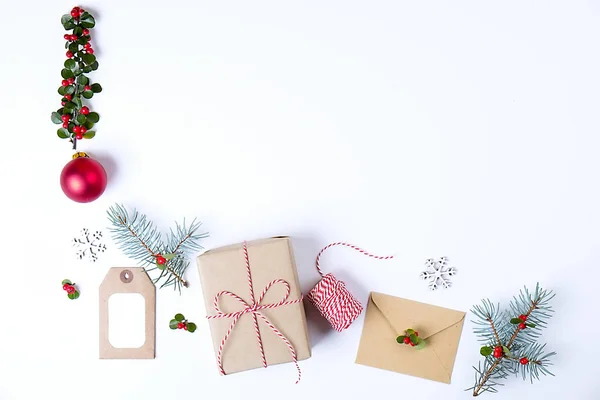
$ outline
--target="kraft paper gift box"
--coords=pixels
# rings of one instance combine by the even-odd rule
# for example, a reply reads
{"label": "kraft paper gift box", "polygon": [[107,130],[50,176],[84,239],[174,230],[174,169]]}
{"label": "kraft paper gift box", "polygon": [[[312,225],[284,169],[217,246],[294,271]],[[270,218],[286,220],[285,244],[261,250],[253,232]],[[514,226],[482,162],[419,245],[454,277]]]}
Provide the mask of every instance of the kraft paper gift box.
{"label": "kraft paper gift box", "polygon": [[[445,308],[378,293],[372,292],[369,298],[362,335],[357,356],[356,363],[432,380],[450,384],[454,364],[465,317],[465,312]],[[418,332],[420,338],[425,339],[425,348],[417,350],[408,345],[396,343],[396,338],[410,328]]]}
{"label": "kraft paper gift box", "polygon": [[[248,242],[246,245],[254,298],[257,308],[256,320],[264,353],[264,364],[259,345],[253,313],[248,310],[252,305],[243,243],[210,250],[197,257],[197,261],[215,353],[223,375],[261,367],[293,361],[292,351],[296,353],[298,361],[309,358],[311,353],[307,330],[306,319],[291,243],[288,237],[275,237],[273,238]],[[289,287],[289,296],[286,297],[286,282]],[[219,312],[215,308],[215,300],[217,296]],[[272,328],[273,326],[281,335],[277,334]],[[285,304],[269,308],[284,302]]]}

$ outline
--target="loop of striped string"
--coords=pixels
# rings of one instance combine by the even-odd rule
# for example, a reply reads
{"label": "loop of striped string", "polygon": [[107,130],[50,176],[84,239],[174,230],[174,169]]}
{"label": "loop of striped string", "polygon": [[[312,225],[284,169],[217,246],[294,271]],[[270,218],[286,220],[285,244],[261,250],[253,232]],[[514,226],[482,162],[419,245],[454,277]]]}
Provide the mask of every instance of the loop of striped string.
{"label": "loop of striped string", "polygon": [[328,249],[335,246],[345,246],[357,251],[366,256],[380,260],[386,260],[391,259],[395,256],[380,256],[372,254],[358,247],[348,243],[342,242],[335,242],[324,247],[318,254],[316,258],[316,268],[322,278],[313,289],[309,291],[306,297],[315,307],[329,322],[336,331],[340,332],[349,327],[358,317],[362,313],[363,308],[359,301],[348,291],[344,282],[338,280],[331,274],[323,274],[320,265],[320,256]]}
{"label": "loop of striped string", "polygon": [[[258,324],[259,317],[287,346],[298,372],[298,378],[296,383],[299,383],[301,376],[301,371],[297,361],[297,355],[293,346],[290,342],[260,311],[266,309],[272,309],[288,305],[300,303],[302,301],[302,297],[295,300],[288,301],[291,289],[289,283],[281,279],[276,279],[268,283],[258,298],[259,299],[255,299],[246,242],[244,242],[243,247],[247,277],[248,281],[250,298],[250,304],[237,295],[229,291],[222,291],[216,294],[213,303],[216,314],[206,317],[210,320],[215,319],[233,319],[229,327],[227,332],[223,338],[218,349],[217,360],[219,370],[222,375],[226,374],[223,367],[223,351],[226,343],[240,318],[245,314],[249,314],[252,316],[254,327],[256,334],[258,347],[264,369],[268,366],[266,360],[261,336]],[[261,304],[269,289],[277,284],[282,284],[286,289],[286,293],[282,300],[276,303],[270,304]],[[234,299],[242,305],[243,309],[239,311],[231,313],[222,312],[219,306],[219,299],[223,296],[228,296]]]}

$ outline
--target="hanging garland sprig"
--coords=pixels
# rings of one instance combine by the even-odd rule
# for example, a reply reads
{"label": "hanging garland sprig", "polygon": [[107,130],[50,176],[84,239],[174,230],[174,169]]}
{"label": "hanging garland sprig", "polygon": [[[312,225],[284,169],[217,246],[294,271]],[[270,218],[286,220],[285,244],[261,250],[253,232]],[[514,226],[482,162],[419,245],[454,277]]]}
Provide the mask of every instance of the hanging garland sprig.
{"label": "hanging garland sprig", "polygon": [[61,22],[65,30],[72,32],[64,35],[66,52],[66,59],[61,74],[63,79],[57,92],[62,96],[61,108],[51,113],[51,120],[56,124],[62,124],[57,133],[61,139],[69,139],[75,151],[78,140],[94,138],[96,132],[92,129],[100,118],[98,113],[91,111],[89,106],[83,101],[91,99],[95,93],[99,93],[103,90],[99,83],[93,83],[86,74],[98,69],[98,64],[91,42],[90,30],[95,27],[95,19],[90,13],[79,7],[74,7],[70,13],[62,16]]}

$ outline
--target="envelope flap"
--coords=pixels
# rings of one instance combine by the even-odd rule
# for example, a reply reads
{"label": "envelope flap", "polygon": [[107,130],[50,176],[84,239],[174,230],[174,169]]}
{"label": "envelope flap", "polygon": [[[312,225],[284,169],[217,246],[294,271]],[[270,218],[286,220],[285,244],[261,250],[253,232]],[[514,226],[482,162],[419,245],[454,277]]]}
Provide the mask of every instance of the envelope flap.
{"label": "envelope flap", "polygon": [[411,328],[419,332],[420,337],[425,339],[461,321],[465,317],[465,313],[460,311],[445,308],[379,293],[371,292],[371,299],[397,333],[398,335],[403,334],[406,329]]}

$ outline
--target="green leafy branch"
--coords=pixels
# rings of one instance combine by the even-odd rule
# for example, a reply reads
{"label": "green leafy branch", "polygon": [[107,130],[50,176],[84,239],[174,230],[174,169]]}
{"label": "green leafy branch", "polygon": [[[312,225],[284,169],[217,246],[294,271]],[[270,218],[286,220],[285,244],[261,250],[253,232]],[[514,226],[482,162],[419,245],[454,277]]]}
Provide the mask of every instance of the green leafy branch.
{"label": "green leafy branch", "polygon": [[480,305],[475,305],[471,311],[478,319],[471,322],[475,324],[474,331],[479,340],[487,344],[480,348],[480,354],[486,359],[475,368],[475,384],[467,390],[473,390],[473,396],[477,396],[487,391],[493,393],[498,391],[498,386],[502,385],[501,380],[512,374],[521,375],[524,379],[529,378],[533,384],[533,379],[539,379],[541,375],[553,375],[547,368],[552,365],[550,358],[557,353],[551,352],[545,352],[545,344],[541,345],[536,342],[541,336],[540,329],[546,325],[553,312],[549,302],[554,298],[554,294],[550,291],[540,288],[538,283],[534,293],[530,293],[526,287],[521,291],[518,297],[514,297],[510,305],[511,311],[501,314],[499,305],[495,305],[485,298]]}
{"label": "green leafy branch", "polygon": [[100,119],[99,113],[90,111],[90,107],[84,104],[84,99],[89,100],[97,93],[102,92],[102,86],[98,83],[92,83],[86,74],[98,69],[98,63],[91,44],[90,29],[95,28],[95,19],[90,13],[76,6],[70,13],[62,16],[61,21],[64,29],[71,32],[64,35],[66,52],[66,59],[61,73],[62,81],[58,91],[61,97],[61,107],[55,111],[51,113],[51,122],[62,125],[57,132],[58,137],[62,139],[69,139],[73,144],[73,150],[76,149],[77,141],[83,139],[92,139],[96,133],[92,128]]}
{"label": "green leafy branch", "polygon": [[161,282],[160,288],[171,286],[181,291],[181,286],[188,287],[188,283],[184,278],[184,274],[189,264],[185,257],[190,253],[202,249],[199,240],[208,236],[208,233],[196,233],[202,224],[195,220],[189,225],[184,221],[181,225],[176,222],[176,229],[171,231],[163,243],[162,235],[155,225],[144,214],[140,214],[135,210],[130,214],[124,206],[116,204],[108,209],[108,217],[111,224],[110,230],[116,243],[125,255],[136,260],[149,271],[159,270],[160,274],[154,279],[155,283]]}

